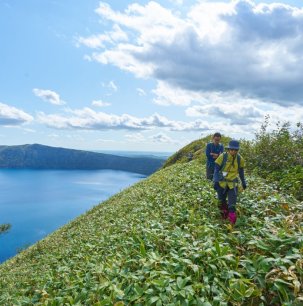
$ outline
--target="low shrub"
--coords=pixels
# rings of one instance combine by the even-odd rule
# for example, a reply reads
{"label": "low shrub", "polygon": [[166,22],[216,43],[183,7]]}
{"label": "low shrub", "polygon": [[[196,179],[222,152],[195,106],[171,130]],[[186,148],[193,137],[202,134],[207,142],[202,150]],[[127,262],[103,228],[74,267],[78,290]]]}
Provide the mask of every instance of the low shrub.
{"label": "low shrub", "polygon": [[241,140],[241,153],[244,157],[246,161],[247,169],[252,172],[272,182],[275,182],[279,188],[291,193],[299,199],[303,199],[302,185],[303,187],[303,123],[297,123],[296,127],[292,129],[289,122],[282,123],[278,122],[273,130],[269,130],[270,126],[269,117],[267,117],[261,127],[260,131],[256,133],[256,137],[253,141]]}

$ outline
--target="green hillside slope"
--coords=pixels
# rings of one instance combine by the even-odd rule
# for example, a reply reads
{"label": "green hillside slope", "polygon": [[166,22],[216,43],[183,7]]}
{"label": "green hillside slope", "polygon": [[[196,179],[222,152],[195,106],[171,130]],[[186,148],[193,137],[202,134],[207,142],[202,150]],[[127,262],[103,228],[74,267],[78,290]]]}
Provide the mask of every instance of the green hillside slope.
{"label": "green hillside slope", "polygon": [[[205,149],[207,144],[208,143],[212,141],[212,135],[208,135],[208,136],[195,140],[190,143],[182,148],[167,159],[163,166],[163,168],[165,168],[174,164],[179,163],[184,163],[192,160],[196,160],[197,159],[201,161],[201,163],[206,163]],[[222,136],[221,141],[222,144],[226,147],[231,138],[226,136]]]}
{"label": "green hillside slope", "polygon": [[220,219],[216,204],[215,195],[210,185],[204,178],[204,171],[197,160],[189,163],[172,165],[116,195],[7,262],[0,266],[0,305],[187,305],[302,305],[303,301],[303,232],[303,204],[290,197],[279,194],[270,186],[255,178],[248,178],[249,188],[241,194],[238,206],[239,220],[234,228],[227,222]]}

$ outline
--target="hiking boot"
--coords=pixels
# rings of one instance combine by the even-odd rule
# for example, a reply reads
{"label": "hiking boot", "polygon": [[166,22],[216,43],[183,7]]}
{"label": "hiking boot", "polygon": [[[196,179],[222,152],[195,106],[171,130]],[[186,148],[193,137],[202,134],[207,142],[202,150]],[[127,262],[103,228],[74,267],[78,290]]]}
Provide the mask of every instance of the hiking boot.
{"label": "hiking boot", "polygon": [[235,224],[237,219],[237,216],[235,212],[230,212],[229,211],[228,216],[230,223]]}
{"label": "hiking boot", "polygon": [[223,219],[227,219],[228,215],[228,207],[226,203],[224,203],[220,205],[220,208],[221,216]]}

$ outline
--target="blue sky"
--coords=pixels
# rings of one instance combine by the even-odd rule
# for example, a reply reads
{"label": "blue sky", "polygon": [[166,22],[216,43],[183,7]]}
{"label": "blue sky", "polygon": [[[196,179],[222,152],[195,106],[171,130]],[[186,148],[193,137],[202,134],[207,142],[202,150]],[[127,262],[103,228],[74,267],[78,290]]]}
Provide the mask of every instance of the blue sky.
{"label": "blue sky", "polygon": [[303,19],[303,1],[168,1],[155,1],[35,0],[0,0],[0,145],[13,145],[34,143],[80,149],[105,150],[174,151],[193,140],[217,131],[235,138],[252,139],[267,114],[273,123],[287,120],[294,124],[303,120]]}

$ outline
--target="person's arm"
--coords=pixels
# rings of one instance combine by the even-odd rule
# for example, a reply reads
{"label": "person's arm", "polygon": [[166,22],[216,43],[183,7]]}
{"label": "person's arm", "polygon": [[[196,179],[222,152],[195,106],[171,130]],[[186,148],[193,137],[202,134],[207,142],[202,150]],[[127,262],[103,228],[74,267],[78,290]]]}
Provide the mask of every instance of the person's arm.
{"label": "person's arm", "polygon": [[215,161],[220,155],[221,154],[224,152],[224,148],[223,145],[220,144],[219,147],[219,152],[217,153],[210,153],[212,156]]}
{"label": "person's arm", "polygon": [[219,177],[220,165],[219,165],[215,162],[214,172],[213,179],[214,184],[213,186],[215,190],[217,190],[219,186]]}
{"label": "person's arm", "polygon": [[219,174],[221,166],[223,162],[223,156],[222,154],[216,159],[215,163],[213,179],[214,185],[214,189],[217,190],[219,188],[220,174]]}
{"label": "person's arm", "polygon": [[205,152],[206,155],[208,160],[211,160],[212,159],[211,150],[211,144],[207,144]]}
{"label": "person's arm", "polygon": [[213,179],[214,183],[219,182],[219,177],[220,165],[215,162],[214,172]]}
{"label": "person's arm", "polygon": [[241,181],[243,189],[246,189],[247,186],[245,178],[244,170],[245,166],[245,162],[243,158],[240,155],[240,163],[239,174]]}
{"label": "person's arm", "polygon": [[239,174],[242,184],[243,189],[246,189],[247,186],[244,173],[244,169],[243,167],[239,169]]}

